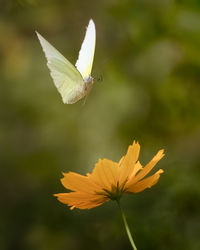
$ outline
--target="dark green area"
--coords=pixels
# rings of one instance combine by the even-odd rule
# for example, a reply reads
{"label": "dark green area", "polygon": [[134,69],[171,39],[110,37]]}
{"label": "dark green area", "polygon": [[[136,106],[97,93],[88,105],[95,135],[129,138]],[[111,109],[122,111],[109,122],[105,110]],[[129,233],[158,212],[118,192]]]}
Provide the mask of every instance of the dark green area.
{"label": "dark green area", "polygon": [[[167,155],[159,163],[156,169],[161,168],[165,170],[156,186],[139,194],[125,196],[122,200],[122,205],[126,213],[138,250],[200,250],[199,234],[200,230],[200,2],[196,0],[105,0],[101,1],[49,0],[1,0],[0,15],[0,171],[0,230],[0,250],[81,250],[85,249],[104,250],[118,250],[131,249],[117,206],[113,201],[91,210],[70,210],[56,200],[53,194],[66,191],[60,184],[61,172],[75,171],[84,174],[91,171],[99,158],[107,158],[118,161],[135,138],[141,145],[140,161],[145,164],[154,156],[159,149],[164,148]],[[102,76],[104,81],[95,83],[85,105],[81,101],[73,105],[64,105],[50,78],[43,52],[34,31],[39,32],[74,64],[90,17],[95,21],[97,32],[97,43],[92,76],[97,77]]]}

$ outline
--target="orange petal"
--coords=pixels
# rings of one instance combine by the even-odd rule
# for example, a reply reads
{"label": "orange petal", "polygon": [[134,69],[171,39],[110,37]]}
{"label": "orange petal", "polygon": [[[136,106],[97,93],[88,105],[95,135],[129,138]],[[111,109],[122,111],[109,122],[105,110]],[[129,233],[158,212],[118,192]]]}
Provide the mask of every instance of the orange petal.
{"label": "orange petal", "polygon": [[90,209],[101,205],[107,201],[108,200],[103,200],[105,201],[98,202],[94,203],[96,202],[91,202],[79,203],[75,205],[70,208],[71,210],[75,208],[82,209]]}
{"label": "orange petal", "polygon": [[69,193],[63,193],[53,195],[56,196],[59,201],[72,207],[70,208],[72,209],[76,207],[82,209],[89,209],[100,205],[108,200],[109,199],[101,195],[94,195],[86,193],[78,192],[71,192]]}
{"label": "orange petal", "polygon": [[132,172],[129,178],[130,179],[134,178],[138,171],[142,169],[143,169],[143,167],[139,161],[138,160],[134,167]]}
{"label": "orange petal", "polygon": [[128,193],[135,193],[140,192],[146,189],[146,188],[150,188],[154,185],[156,184],[160,177],[160,174],[164,172],[161,168],[160,170],[159,170],[153,175],[144,179],[143,180],[136,183],[128,187],[126,191]]}
{"label": "orange petal", "polygon": [[98,185],[93,182],[86,176],[81,175],[73,172],[68,172],[70,173],[63,173],[64,177],[61,180],[61,182],[65,188],[74,191],[78,191],[82,192],[91,193],[100,192],[101,190],[101,189]]}
{"label": "orange petal", "polygon": [[124,183],[133,171],[135,167],[135,164],[138,159],[140,150],[140,144],[134,141],[133,144],[134,145],[129,146],[128,150],[126,154],[122,159],[124,159],[119,162],[121,162],[120,167],[120,171],[119,182],[120,184],[124,184]]}
{"label": "orange petal", "polygon": [[120,166],[124,159],[126,157],[124,156],[123,155],[119,162],[118,165],[119,163],[119,167]]}
{"label": "orange petal", "polygon": [[118,163],[112,161],[107,159],[102,159],[104,160],[99,160],[95,165],[95,167],[91,175],[88,175],[89,178],[94,182],[99,185],[101,185],[102,188],[109,190],[111,190],[112,185],[116,185],[118,180],[118,173],[119,169],[118,167]]}
{"label": "orange petal", "polygon": [[135,183],[135,176],[139,170],[143,169],[143,167],[139,161],[135,164],[135,166],[127,182],[124,187],[124,189],[128,188],[128,187],[134,183]]}
{"label": "orange petal", "polygon": [[150,172],[160,159],[162,159],[162,158],[164,155],[164,150],[159,150],[158,152],[148,164],[136,175],[135,179],[135,183],[140,180]]}

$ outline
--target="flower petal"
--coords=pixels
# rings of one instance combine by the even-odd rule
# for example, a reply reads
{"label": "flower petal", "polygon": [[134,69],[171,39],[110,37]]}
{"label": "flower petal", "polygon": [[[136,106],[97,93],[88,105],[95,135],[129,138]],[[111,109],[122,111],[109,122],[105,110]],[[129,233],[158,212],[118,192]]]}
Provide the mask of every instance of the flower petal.
{"label": "flower petal", "polygon": [[102,189],[96,184],[86,176],[81,175],[73,172],[68,172],[70,173],[63,173],[64,177],[61,180],[62,185],[67,189],[74,191],[78,191],[82,192],[91,193],[100,192]]}
{"label": "flower petal", "polygon": [[86,193],[78,192],[71,192],[69,193],[63,193],[53,195],[56,196],[59,201],[72,207],[70,209],[78,208],[83,209],[89,209],[98,206],[102,204],[108,200],[109,199],[101,195],[94,195]]}
{"label": "flower petal", "polygon": [[129,178],[124,187],[124,189],[128,188],[128,187],[134,183],[135,183],[135,176],[139,170],[143,169],[143,167],[139,161],[135,164],[135,166]]}
{"label": "flower petal", "polygon": [[143,167],[139,161],[138,160],[134,167],[132,172],[129,178],[130,179],[134,178],[138,171],[142,169],[143,169]]}
{"label": "flower petal", "polygon": [[124,160],[120,160],[121,164],[120,165],[120,171],[119,182],[120,186],[123,185],[124,185],[124,183],[133,171],[135,167],[135,164],[138,159],[140,150],[140,144],[134,141],[133,144],[134,145],[129,146],[128,150],[126,154],[123,159]]}
{"label": "flower petal", "polygon": [[146,189],[146,188],[150,188],[154,185],[156,184],[160,177],[160,174],[164,172],[161,168],[160,170],[158,170],[155,174],[140,181],[128,187],[126,191],[128,193],[135,193],[140,192]]}
{"label": "flower petal", "polygon": [[157,162],[163,158],[164,154],[164,150],[159,150],[158,152],[148,164],[137,174],[134,181],[135,183],[140,180],[150,172],[157,163]]}
{"label": "flower petal", "polygon": [[95,165],[94,169],[91,175],[88,175],[89,178],[98,185],[99,185],[104,189],[110,190],[111,192],[112,185],[116,185],[118,180],[118,173],[119,169],[118,167],[118,163],[112,161],[107,159],[103,159],[103,160],[100,159]]}

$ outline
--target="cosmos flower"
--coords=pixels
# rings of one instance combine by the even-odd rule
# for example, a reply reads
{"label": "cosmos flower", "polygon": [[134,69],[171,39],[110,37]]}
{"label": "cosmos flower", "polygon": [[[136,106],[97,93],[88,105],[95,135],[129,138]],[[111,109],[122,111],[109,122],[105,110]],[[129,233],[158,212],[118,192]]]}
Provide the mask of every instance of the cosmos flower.
{"label": "cosmos flower", "polygon": [[64,176],[61,180],[62,185],[67,189],[73,192],[55,194],[55,195],[59,201],[70,206],[70,209],[78,208],[81,209],[90,209],[99,206],[105,202],[111,200],[119,200],[123,194],[137,193],[151,187],[156,184],[159,179],[160,174],[164,172],[162,169],[160,169],[152,175],[148,177],[144,178],[154,167],[157,163],[164,155],[164,150],[159,150],[157,154],[153,158],[144,168],[138,160],[140,149],[139,143],[134,141],[132,145],[129,146],[126,155],[122,157],[119,162],[114,162],[108,159],[101,159],[96,163],[92,173],[88,173],[84,176],[73,172],[63,173]]}

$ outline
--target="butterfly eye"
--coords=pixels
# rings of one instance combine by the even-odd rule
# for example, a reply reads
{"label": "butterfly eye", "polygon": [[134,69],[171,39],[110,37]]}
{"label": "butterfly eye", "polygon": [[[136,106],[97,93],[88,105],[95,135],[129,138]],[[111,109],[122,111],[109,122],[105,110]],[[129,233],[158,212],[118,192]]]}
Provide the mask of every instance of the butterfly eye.
{"label": "butterfly eye", "polygon": [[94,77],[94,81],[99,83],[103,81],[103,76],[101,75]]}

